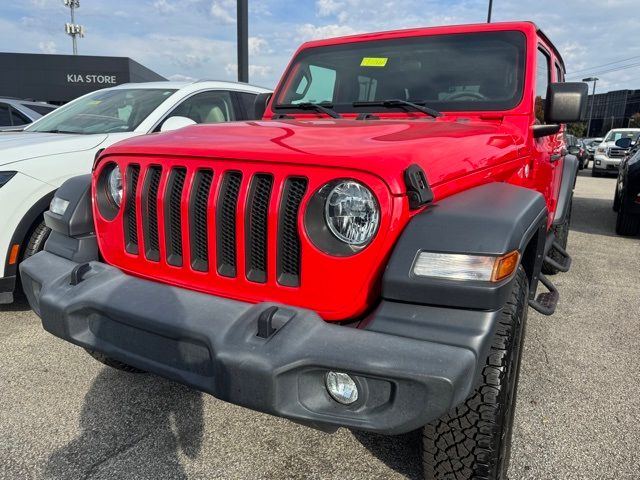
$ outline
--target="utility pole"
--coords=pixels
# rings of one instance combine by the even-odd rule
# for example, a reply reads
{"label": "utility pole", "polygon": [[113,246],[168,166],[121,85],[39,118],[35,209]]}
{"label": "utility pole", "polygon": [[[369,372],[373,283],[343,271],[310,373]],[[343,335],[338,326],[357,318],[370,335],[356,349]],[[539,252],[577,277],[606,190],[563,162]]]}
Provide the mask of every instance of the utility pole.
{"label": "utility pole", "polygon": [[595,94],[596,84],[599,79],[600,78],[594,77],[587,77],[589,78],[585,78],[581,81],[586,82],[593,82],[593,87],[591,103],[589,116],[587,130],[587,135],[586,133],[587,138],[590,138],[591,125],[595,98]]}
{"label": "utility pole", "polygon": [[249,79],[248,44],[248,0],[237,0],[237,44],[238,80],[239,82],[248,83]]}
{"label": "utility pole", "polygon": [[492,8],[493,0],[489,0],[488,13],[487,19],[487,23],[491,23],[492,12]]}
{"label": "utility pole", "polygon": [[84,37],[84,30],[83,26],[75,23],[75,9],[80,7],[80,0],[63,0],[65,6],[70,8],[71,18],[71,23],[65,23],[65,32],[72,37],[73,51],[73,55],[77,55],[77,38],[78,36],[82,38]]}

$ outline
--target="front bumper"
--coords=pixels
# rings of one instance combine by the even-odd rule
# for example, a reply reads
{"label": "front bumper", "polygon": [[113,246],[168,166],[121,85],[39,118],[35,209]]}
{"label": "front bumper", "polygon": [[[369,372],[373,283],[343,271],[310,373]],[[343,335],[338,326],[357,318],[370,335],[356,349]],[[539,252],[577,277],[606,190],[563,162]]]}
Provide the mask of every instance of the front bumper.
{"label": "front bumper", "polygon": [[595,170],[604,171],[608,171],[612,173],[617,173],[619,169],[622,159],[618,158],[610,158],[606,156],[602,155],[595,155],[592,168]]}
{"label": "front bumper", "polygon": [[14,298],[13,294],[15,289],[16,277],[14,276],[10,276],[6,277],[0,278],[0,304],[7,304],[12,303]]}
{"label": "front bumper", "polygon": [[[225,401],[327,430],[341,426],[392,434],[411,431],[444,414],[471,394],[484,364],[500,312],[484,312],[412,305],[383,301],[372,316],[355,327],[327,323],[310,310],[268,303],[250,304],[199,293],[130,276],[104,263],[92,262],[78,271],[79,264],[46,251],[29,258],[20,265],[25,293],[47,331],[69,342],[209,393]],[[333,401],[325,389],[324,378],[329,369],[349,373],[359,386],[360,397],[354,405],[345,406]],[[257,336],[259,319],[270,306],[279,308],[272,320],[277,329],[268,339]]]}

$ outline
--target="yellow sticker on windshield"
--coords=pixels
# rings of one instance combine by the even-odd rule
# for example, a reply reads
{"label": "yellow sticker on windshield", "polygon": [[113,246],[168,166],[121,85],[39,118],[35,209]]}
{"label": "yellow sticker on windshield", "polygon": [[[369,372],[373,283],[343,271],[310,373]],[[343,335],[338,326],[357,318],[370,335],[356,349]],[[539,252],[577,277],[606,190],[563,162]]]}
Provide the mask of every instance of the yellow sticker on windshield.
{"label": "yellow sticker on windshield", "polygon": [[385,67],[388,61],[388,58],[374,57],[364,57],[361,62],[360,66],[363,67]]}

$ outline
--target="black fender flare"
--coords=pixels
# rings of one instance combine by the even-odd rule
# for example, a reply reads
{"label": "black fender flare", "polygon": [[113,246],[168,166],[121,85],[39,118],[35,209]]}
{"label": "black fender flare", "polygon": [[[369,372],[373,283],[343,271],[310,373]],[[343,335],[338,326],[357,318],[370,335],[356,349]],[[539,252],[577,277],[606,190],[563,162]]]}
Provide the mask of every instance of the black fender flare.
{"label": "black fender flare", "polygon": [[577,178],[579,162],[576,156],[572,155],[565,155],[563,163],[562,177],[555,214],[554,216],[553,225],[560,225],[564,223],[568,215],[571,204],[571,200],[575,186]]}
{"label": "black fender flare", "polygon": [[498,283],[482,281],[463,281],[417,276],[413,274],[413,266],[418,255],[421,251],[499,256],[518,249],[521,254],[521,263],[527,272],[530,282],[530,298],[536,290],[541,267],[546,237],[548,212],[544,198],[539,192],[529,189],[504,183],[489,183],[448,197],[413,217],[401,235],[392,253],[383,277],[382,292],[383,299],[408,303],[480,310],[497,310],[502,308],[510,293],[513,276]]}

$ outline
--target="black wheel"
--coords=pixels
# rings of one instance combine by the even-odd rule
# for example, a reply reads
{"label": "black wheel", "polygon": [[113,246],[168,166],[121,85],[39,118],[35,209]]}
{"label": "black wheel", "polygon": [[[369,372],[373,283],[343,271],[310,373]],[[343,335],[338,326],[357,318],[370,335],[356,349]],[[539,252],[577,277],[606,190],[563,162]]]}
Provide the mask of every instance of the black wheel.
{"label": "black wheel", "polygon": [[614,212],[618,212],[620,208],[620,192],[617,184],[616,186],[616,190],[614,196],[613,206],[613,210]]}
{"label": "black wheel", "polygon": [[23,254],[23,259],[28,258],[43,250],[45,243],[51,231],[45,224],[43,219],[33,230],[30,236],[24,251]]}
{"label": "black wheel", "polygon": [[633,215],[628,213],[624,211],[624,205],[620,205],[617,215],[616,224],[616,234],[624,236],[633,236],[637,235],[640,231],[640,215]]}
{"label": "black wheel", "polygon": [[[559,225],[551,227],[557,241],[563,249],[566,249],[568,241],[572,208],[572,198],[570,201],[568,214],[565,222]],[[550,265],[543,263],[542,272],[546,275],[556,275],[560,270]],[[558,263],[562,263],[564,259],[554,248],[549,252],[549,256]]]}
{"label": "black wheel", "polygon": [[517,272],[510,298],[502,311],[502,317],[497,327],[482,375],[481,384],[473,395],[446,415],[424,427],[423,432],[423,466],[425,479],[452,479],[456,480],[477,479],[506,479],[508,469],[521,355],[528,309],[527,301],[529,288],[528,279],[521,265]]}
{"label": "black wheel", "polygon": [[106,365],[115,369],[131,373],[145,373],[145,371],[134,367],[114,359],[96,351],[86,350],[88,354],[92,356],[93,358]]}

